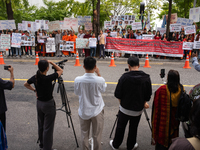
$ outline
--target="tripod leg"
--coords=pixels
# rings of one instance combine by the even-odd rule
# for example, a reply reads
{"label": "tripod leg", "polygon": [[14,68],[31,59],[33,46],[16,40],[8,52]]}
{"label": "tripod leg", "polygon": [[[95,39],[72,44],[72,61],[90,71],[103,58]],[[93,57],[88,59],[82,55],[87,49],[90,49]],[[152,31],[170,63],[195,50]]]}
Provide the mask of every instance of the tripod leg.
{"label": "tripod leg", "polygon": [[116,124],[118,119],[118,114],[114,124],[110,134],[110,139],[112,136],[112,134]]}
{"label": "tripod leg", "polygon": [[149,126],[151,131],[152,131],[152,128],[149,121],[150,120],[147,113],[145,107],[144,109],[144,113]]}

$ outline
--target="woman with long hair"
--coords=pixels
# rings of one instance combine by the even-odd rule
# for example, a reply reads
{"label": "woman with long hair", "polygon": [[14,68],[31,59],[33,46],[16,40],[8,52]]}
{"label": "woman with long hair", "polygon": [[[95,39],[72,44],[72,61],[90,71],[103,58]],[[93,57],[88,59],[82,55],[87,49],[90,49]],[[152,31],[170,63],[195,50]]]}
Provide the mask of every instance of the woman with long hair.
{"label": "woman with long hair", "polygon": [[161,40],[161,38],[160,31],[157,31],[155,36],[154,37],[155,40]]}
{"label": "woman with long hair", "polygon": [[152,115],[152,138],[153,140],[151,144],[156,145],[155,150],[168,150],[168,149],[171,144],[171,139],[175,138],[179,136],[179,126],[180,122],[175,119],[175,115],[177,110],[178,103],[181,93],[181,88],[184,88],[183,87],[180,83],[180,79],[179,72],[174,70],[170,70],[168,73],[167,84],[162,86],[156,91],[153,104]]}
{"label": "woman with long hair", "polygon": [[[61,68],[54,63],[50,61],[44,60],[40,60],[38,63],[38,70],[36,74],[37,75],[32,76],[27,82],[25,82],[24,86],[30,90],[35,92],[36,93],[37,101],[37,108],[38,128],[39,140],[40,142],[39,147],[44,150],[52,150],[53,140],[53,134],[54,124],[56,113],[56,109],[55,102],[53,96],[53,90],[52,81],[58,79],[56,78],[60,77],[63,71]],[[47,73],[49,69],[49,64],[51,64],[56,70],[56,72],[52,74],[48,75],[47,74]],[[35,88],[30,85],[34,83]]]}
{"label": "woman with long hair", "polygon": [[162,39],[160,40],[167,41],[167,37],[166,33],[164,33]]}
{"label": "woman with long hair", "polygon": [[183,34],[181,34],[180,39],[179,37],[178,41],[183,41],[185,39],[185,35]]}
{"label": "woman with long hair", "polygon": [[170,42],[174,42],[178,40],[177,39],[175,33],[173,32],[171,37],[169,39]]}
{"label": "woman with long hair", "polygon": [[179,138],[173,139],[173,142],[169,149],[170,150],[199,150],[200,148],[200,98],[193,103],[193,107],[190,114],[191,129],[191,133],[193,137],[191,138]]}

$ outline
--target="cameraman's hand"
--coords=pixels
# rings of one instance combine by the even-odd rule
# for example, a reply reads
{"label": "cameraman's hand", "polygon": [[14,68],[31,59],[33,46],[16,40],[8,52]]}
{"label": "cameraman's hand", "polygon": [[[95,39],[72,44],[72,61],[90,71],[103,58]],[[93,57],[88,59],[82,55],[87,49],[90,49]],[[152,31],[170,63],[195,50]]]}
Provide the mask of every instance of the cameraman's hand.
{"label": "cameraman's hand", "polygon": [[14,69],[12,66],[8,66],[11,68],[8,68],[8,71],[12,73],[13,73]]}
{"label": "cameraman's hand", "polygon": [[193,51],[192,56],[193,57],[197,57],[197,53],[194,53]]}
{"label": "cameraman's hand", "polygon": [[147,109],[149,108],[149,104],[147,102],[144,104],[144,108]]}
{"label": "cameraman's hand", "polygon": [[95,72],[98,76],[102,76],[100,74],[99,68],[97,66]]}

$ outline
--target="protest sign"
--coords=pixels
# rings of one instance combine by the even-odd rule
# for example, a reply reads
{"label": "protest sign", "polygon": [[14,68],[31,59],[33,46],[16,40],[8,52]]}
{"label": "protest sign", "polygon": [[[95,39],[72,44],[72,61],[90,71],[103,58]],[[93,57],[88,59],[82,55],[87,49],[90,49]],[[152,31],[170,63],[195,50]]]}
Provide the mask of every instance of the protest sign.
{"label": "protest sign", "polygon": [[188,26],[184,27],[185,34],[188,35],[186,34],[191,34],[196,33],[196,29],[195,25],[191,26]]}
{"label": "protest sign", "polygon": [[64,29],[70,29],[70,31],[72,27],[75,32],[79,31],[78,30],[78,19],[76,18],[64,18],[63,30]]}
{"label": "protest sign", "polygon": [[86,24],[85,22],[85,30],[92,30],[92,23],[91,22],[87,22]]}
{"label": "protest sign", "polygon": [[11,47],[13,47],[20,48],[21,46],[21,33],[12,33],[12,40]]}
{"label": "protest sign", "polygon": [[174,31],[179,32],[181,31],[181,25],[179,24],[170,24],[170,32],[176,32]]}
{"label": "protest sign", "polygon": [[[177,13],[173,13],[175,14],[171,14],[170,24],[174,24],[177,23]],[[168,19],[168,15],[166,15],[166,23]],[[165,14],[164,16],[163,14],[162,19],[164,19]]]}
{"label": "protest sign", "polygon": [[0,37],[0,51],[3,52],[1,51],[6,51],[6,49],[1,48],[1,35]]}
{"label": "protest sign", "polygon": [[107,29],[111,29],[112,27],[111,21],[104,21],[104,28]]}
{"label": "protest sign", "polygon": [[38,43],[46,43],[48,37],[46,36],[39,36],[37,37]]}
{"label": "protest sign", "polygon": [[106,40],[106,51],[111,52],[125,53],[134,54],[150,54],[163,56],[178,57],[183,57],[183,52],[182,48],[183,44],[182,42],[171,42],[159,40],[144,40],[126,39],[122,38],[124,39],[113,38],[107,37]]}
{"label": "protest sign", "polygon": [[183,26],[192,26],[193,22],[193,20],[184,18],[177,18],[177,24],[181,24]]}
{"label": "protest sign", "polygon": [[91,23],[91,16],[87,16],[81,17],[83,16],[77,16],[78,22],[79,27],[81,25],[85,25],[85,23]]}
{"label": "protest sign", "polygon": [[19,32],[21,30],[23,30],[23,24],[22,23],[18,23],[18,28]]}
{"label": "protest sign", "polygon": [[35,36],[28,36],[25,35],[21,36],[21,46],[35,46]]}
{"label": "protest sign", "polygon": [[133,23],[132,24],[132,30],[135,30],[142,29],[142,23],[140,22],[135,22]]}
{"label": "protest sign", "polygon": [[97,38],[89,38],[89,47],[96,47],[97,43]]}
{"label": "protest sign", "polygon": [[0,30],[7,29],[16,29],[15,20],[0,20]]}
{"label": "protest sign", "polygon": [[196,49],[200,49],[200,41],[194,41],[194,45],[193,48]]}
{"label": "protest sign", "polygon": [[35,20],[36,26],[36,30],[40,29],[41,30],[48,30],[48,22],[50,21],[46,20]]}
{"label": "protest sign", "polygon": [[1,48],[4,49],[10,49],[10,34],[1,34]]}
{"label": "protest sign", "polygon": [[64,21],[59,21],[60,25],[60,29],[64,28],[63,27]]}
{"label": "protest sign", "polygon": [[28,30],[29,31],[33,31],[33,32],[37,31],[37,28],[35,27],[37,27],[35,22],[27,21],[22,21],[22,30],[24,31]]}
{"label": "protest sign", "polygon": [[195,43],[191,42],[183,42],[183,49],[186,50],[192,50],[193,48],[193,44]]}
{"label": "protest sign", "polygon": [[55,53],[56,52],[55,47],[55,38],[47,38],[46,47],[46,53]]}
{"label": "protest sign", "polygon": [[88,43],[88,39],[84,38],[76,38],[76,48],[79,49],[88,49],[91,47],[85,45]]}
{"label": "protest sign", "polygon": [[50,32],[54,30],[60,30],[60,22],[58,21],[50,21],[52,22],[48,22],[48,27]]}
{"label": "protest sign", "polygon": [[142,37],[142,39],[150,40],[154,39],[154,35],[143,34]]}
{"label": "protest sign", "polygon": [[157,27],[157,31],[160,31],[160,33],[162,36],[165,32],[166,34],[166,28],[163,28]]}
{"label": "protest sign", "polygon": [[64,51],[74,51],[74,42],[70,41],[60,41],[60,43],[59,50]]}
{"label": "protest sign", "polygon": [[195,22],[199,22],[200,20],[199,21],[200,15],[200,7],[195,7],[197,8],[191,8],[189,12],[189,19],[193,20]]}

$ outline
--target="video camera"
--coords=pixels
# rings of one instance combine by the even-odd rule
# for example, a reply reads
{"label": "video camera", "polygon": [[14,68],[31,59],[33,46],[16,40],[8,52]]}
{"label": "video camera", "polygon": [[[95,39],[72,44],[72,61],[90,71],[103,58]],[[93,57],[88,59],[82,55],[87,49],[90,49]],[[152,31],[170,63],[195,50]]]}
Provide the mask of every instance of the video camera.
{"label": "video camera", "polygon": [[[65,64],[63,64],[69,60],[66,59],[61,61],[56,63],[61,69],[63,69]],[[55,69],[52,65],[52,69],[54,69],[55,71]]]}

